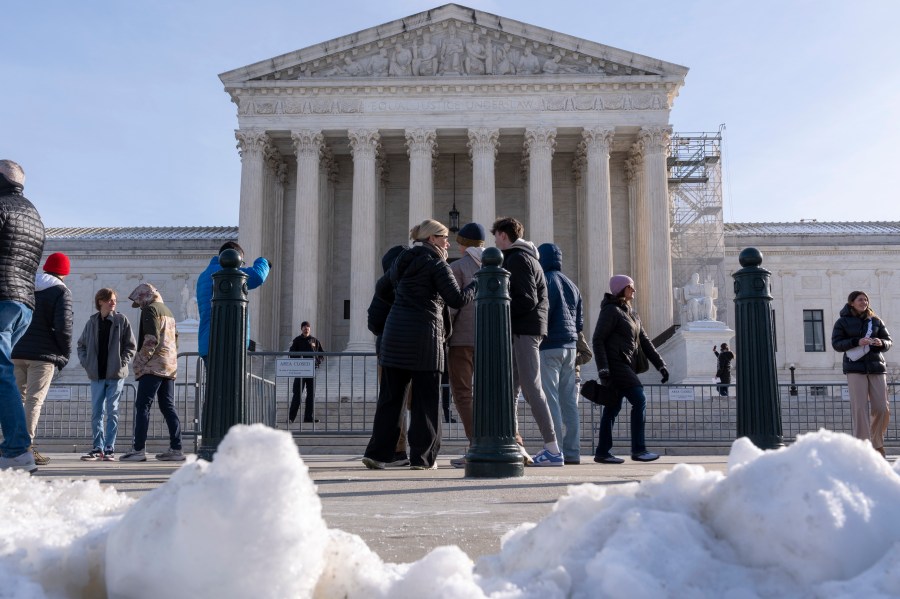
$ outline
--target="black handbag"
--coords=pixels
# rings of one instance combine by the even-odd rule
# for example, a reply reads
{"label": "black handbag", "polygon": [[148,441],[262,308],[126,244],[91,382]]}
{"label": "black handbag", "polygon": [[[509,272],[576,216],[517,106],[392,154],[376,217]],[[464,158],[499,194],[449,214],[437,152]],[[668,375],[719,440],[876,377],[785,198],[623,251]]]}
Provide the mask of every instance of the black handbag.
{"label": "black handbag", "polygon": [[604,407],[615,407],[621,400],[621,396],[612,386],[602,385],[597,380],[591,379],[583,383],[580,390],[580,394],[591,402]]}
{"label": "black handbag", "polygon": [[636,350],[633,356],[632,367],[637,374],[641,374],[647,372],[650,366],[649,362],[641,347],[640,343],[638,343]]}

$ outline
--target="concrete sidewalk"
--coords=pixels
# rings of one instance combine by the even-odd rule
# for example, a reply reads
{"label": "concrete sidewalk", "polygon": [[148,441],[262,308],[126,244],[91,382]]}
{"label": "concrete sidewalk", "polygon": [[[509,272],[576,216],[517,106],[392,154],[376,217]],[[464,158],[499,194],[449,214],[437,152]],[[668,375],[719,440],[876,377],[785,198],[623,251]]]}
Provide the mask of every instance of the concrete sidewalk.
{"label": "concrete sidewalk", "polygon": [[[621,465],[602,465],[589,461],[577,466],[526,468],[525,477],[508,479],[465,479],[463,470],[449,466],[450,455],[440,456],[437,471],[414,471],[404,468],[377,471],[365,469],[358,455],[305,455],[304,459],[317,486],[327,526],[359,535],[386,562],[408,562],[417,560],[436,547],[444,545],[459,545],[471,558],[499,552],[501,535],[524,522],[535,522],[548,515],[557,499],[566,494],[568,486],[586,483],[612,485],[644,480],[679,463],[697,464],[709,470],[725,471],[727,455],[693,455],[663,456],[657,462],[643,463],[628,461]],[[140,497],[164,483],[181,464],[155,461],[152,457],[145,463],[99,462],[82,462],[76,453],[53,453],[49,464],[40,468],[34,477],[48,480],[96,478],[104,486],[111,486],[128,495]]]}

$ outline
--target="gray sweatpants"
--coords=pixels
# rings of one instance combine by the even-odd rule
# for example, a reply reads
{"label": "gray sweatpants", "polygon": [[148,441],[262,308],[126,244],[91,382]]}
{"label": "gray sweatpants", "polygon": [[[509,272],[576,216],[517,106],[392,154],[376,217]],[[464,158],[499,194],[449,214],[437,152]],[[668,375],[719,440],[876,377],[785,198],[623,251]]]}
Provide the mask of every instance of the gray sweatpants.
{"label": "gray sweatpants", "polygon": [[[547,400],[543,392],[540,370],[540,358],[539,347],[542,340],[541,336],[518,335],[514,334],[512,340],[514,397],[512,399],[515,403],[520,386],[525,399],[531,408],[534,418],[543,438],[544,444],[557,442],[552,419]],[[516,416],[516,428],[518,432],[518,420]]]}

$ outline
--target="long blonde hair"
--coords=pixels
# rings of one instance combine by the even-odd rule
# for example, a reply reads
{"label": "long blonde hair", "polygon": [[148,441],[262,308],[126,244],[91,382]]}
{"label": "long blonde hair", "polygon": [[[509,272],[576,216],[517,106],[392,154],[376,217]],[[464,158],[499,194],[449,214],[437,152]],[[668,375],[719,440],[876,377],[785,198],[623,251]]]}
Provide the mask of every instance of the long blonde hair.
{"label": "long blonde hair", "polygon": [[431,219],[427,219],[410,229],[410,240],[415,241],[426,241],[431,235],[448,236],[449,232],[448,228],[438,221]]}

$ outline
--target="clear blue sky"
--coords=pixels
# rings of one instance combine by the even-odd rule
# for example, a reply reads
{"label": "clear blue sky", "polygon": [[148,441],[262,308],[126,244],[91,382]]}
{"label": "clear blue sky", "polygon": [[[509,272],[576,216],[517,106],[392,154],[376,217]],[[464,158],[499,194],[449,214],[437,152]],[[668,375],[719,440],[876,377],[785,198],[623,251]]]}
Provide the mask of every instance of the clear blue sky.
{"label": "clear blue sky", "polygon": [[[44,0],[6,3],[0,44],[3,84],[0,88],[0,157],[20,161],[27,173],[26,194],[36,203],[48,226],[235,225],[238,218],[240,163],[235,146],[236,110],[216,76],[229,70],[438,6],[424,1],[157,0],[144,2]],[[895,185],[900,134],[900,2],[864,0],[743,1],[468,0],[464,5],[689,67],[690,73],[673,109],[672,124],[677,132],[714,131],[725,122],[725,219],[734,222],[817,220],[900,220],[900,199]]]}

